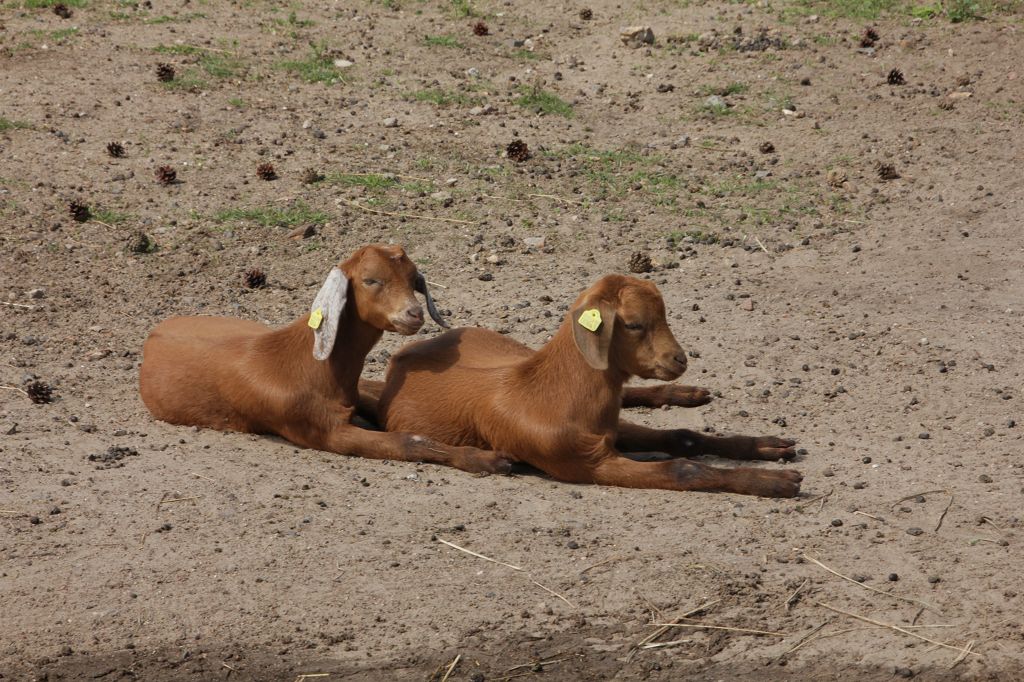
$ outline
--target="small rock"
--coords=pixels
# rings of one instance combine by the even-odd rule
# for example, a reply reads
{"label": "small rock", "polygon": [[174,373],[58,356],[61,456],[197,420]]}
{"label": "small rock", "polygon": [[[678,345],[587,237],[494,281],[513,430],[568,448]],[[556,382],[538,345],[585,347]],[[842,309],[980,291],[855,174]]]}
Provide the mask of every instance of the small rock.
{"label": "small rock", "polygon": [[100,349],[91,352],[86,355],[86,360],[91,361],[95,361],[103,359],[109,356],[112,352],[108,349]]}
{"label": "small rock", "polygon": [[723,109],[728,107],[728,103],[720,95],[709,95],[704,101],[704,107],[711,109]]}
{"label": "small rock", "polygon": [[579,548],[579,544],[574,540],[570,540],[566,545],[568,549],[574,550]]}
{"label": "small rock", "polygon": [[993,482],[992,476],[985,474],[981,474],[978,478],[979,482],[988,484]]}
{"label": "small rock", "polygon": [[743,310],[748,311],[754,311],[754,303],[752,299],[745,299],[740,306]]}
{"label": "small rock", "polygon": [[920,536],[925,532],[921,528],[915,527],[911,527],[906,530],[906,533],[912,536]]}
{"label": "small rock", "polygon": [[526,237],[523,241],[525,247],[529,249],[543,249],[546,245],[546,237]]}
{"label": "small rock", "polygon": [[41,299],[45,297],[45,290],[41,288],[37,288],[29,290],[25,294],[31,299]]}
{"label": "small rock", "polygon": [[438,191],[429,195],[431,199],[440,203],[445,207],[451,206],[453,202],[453,198],[450,192],[443,191]]}
{"label": "small rock", "polygon": [[38,525],[42,523],[42,520],[37,516],[33,516],[29,518],[29,520],[30,524],[34,525]]}
{"label": "small rock", "polygon": [[343,69],[348,68],[354,66],[354,62],[346,59],[337,59],[333,63],[335,67]]}
{"label": "small rock", "polygon": [[314,236],[316,233],[316,229],[315,225],[311,224],[306,226],[302,226],[295,229],[288,233],[287,238],[291,240],[296,240],[296,241]]}
{"label": "small rock", "polygon": [[399,120],[395,117],[389,117],[382,120],[382,126],[386,128],[395,128],[399,127]]}
{"label": "small rock", "polygon": [[831,525],[834,527],[840,527],[844,524],[842,520],[837,518],[831,521]]}
{"label": "small rock", "polygon": [[654,43],[655,39],[654,33],[650,26],[632,26],[621,29],[620,34],[620,38],[625,45],[633,48],[637,48]]}
{"label": "small rock", "polygon": [[488,282],[493,280],[493,274],[489,273],[483,273],[478,276],[478,279],[481,281]]}
{"label": "small rock", "polygon": [[0,424],[0,431],[5,435],[14,435],[17,431],[17,423],[13,422],[6,423]]}
{"label": "small rock", "polygon": [[898,677],[908,679],[914,677],[914,672],[910,668],[902,667],[895,667],[894,674]]}
{"label": "small rock", "polygon": [[896,582],[900,579],[897,573],[890,573],[888,576],[888,581],[892,582]]}
{"label": "small rock", "polygon": [[862,458],[862,463],[867,464],[871,463],[873,459],[869,456],[865,456],[863,457]]}
{"label": "small rock", "polygon": [[927,580],[931,584],[936,584],[942,581],[940,576],[936,576],[932,575],[934,576],[929,576]]}
{"label": "small rock", "polygon": [[930,433],[926,432],[922,432],[918,434],[918,438],[923,440],[927,440],[930,439]]}

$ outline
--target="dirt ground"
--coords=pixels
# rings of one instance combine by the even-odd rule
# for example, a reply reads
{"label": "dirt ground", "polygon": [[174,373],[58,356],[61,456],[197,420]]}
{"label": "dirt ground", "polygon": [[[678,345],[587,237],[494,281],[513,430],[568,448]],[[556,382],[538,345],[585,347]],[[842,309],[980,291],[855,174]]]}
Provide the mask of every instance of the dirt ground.
{"label": "dirt ground", "polygon": [[[1024,142],[1024,10],[1015,4],[977,6],[980,17],[961,16],[965,1],[914,7],[891,0],[587,3],[412,0],[321,3],[73,0],[64,19],[49,0],[2,0],[0,12],[0,679],[281,680],[483,679],[754,680],[1024,679],[1022,369]],[[684,381],[716,392],[702,409],[629,410],[643,424],[796,437],[805,484],[798,500],[573,486],[532,474],[479,477],[433,466],[367,461],[295,448],[279,439],[169,426],[151,419],[136,391],[143,339],[158,321],[176,314],[218,314],[283,324],[304,313],[330,267],[362,244],[381,241],[405,244],[455,325],[489,326],[536,347],[548,339],[576,294],[602,274],[646,266],[665,296],[675,334],[692,356]],[[378,378],[402,338],[389,334],[368,358],[365,373]],[[623,45],[620,29],[651,25],[656,42]],[[23,393],[35,380],[53,386],[53,402],[35,404]],[[519,571],[452,549],[438,538],[524,569]],[[242,275],[261,269],[267,285],[248,289]],[[175,182],[156,181],[161,166],[175,170]],[[159,81],[158,64],[173,67],[173,79]],[[649,636],[686,613],[683,625]]]}

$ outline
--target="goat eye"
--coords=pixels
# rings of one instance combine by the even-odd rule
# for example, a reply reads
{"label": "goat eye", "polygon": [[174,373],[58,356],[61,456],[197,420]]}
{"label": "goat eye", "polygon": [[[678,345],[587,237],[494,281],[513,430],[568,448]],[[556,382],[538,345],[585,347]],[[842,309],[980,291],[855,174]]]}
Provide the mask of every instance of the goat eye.
{"label": "goat eye", "polygon": [[634,331],[641,330],[643,329],[643,323],[625,323],[624,325],[626,329]]}
{"label": "goat eye", "polygon": [[368,278],[363,280],[363,284],[366,286],[375,286],[380,284],[380,281],[376,279]]}

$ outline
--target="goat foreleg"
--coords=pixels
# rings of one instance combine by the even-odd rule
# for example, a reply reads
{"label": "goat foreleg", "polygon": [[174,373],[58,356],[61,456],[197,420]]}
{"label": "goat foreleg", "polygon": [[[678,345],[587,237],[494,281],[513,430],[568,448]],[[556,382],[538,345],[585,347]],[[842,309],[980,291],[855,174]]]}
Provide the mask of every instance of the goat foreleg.
{"label": "goat foreleg", "polygon": [[593,473],[593,483],[633,488],[662,489],[685,491],[728,492],[769,497],[794,497],[799,493],[802,477],[799,472],[791,470],[777,471],[743,467],[728,469],[712,467],[684,460],[672,460],[657,462],[639,462],[620,456],[610,456],[597,465]]}
{"label": "goat foreleg", "polygon": [[667,383],[652,386],[624,387],[621,405],[625,408],[634,407],[644,407],[655,408],[667,405],[685,407],[695,407],[703,405],[711,401],[711,395],[706,389]]}
{"label": "goat foreleg", "polygon": [[616,442],[616,447],[625,452],[663,452],[676,457],[692,457],[700,455],[713,455],[725,458],[741,460],[765,460],[792,459],[796,456],[795,441],[772,436],[715,436],[684,429],[659,430],[620,420]]}

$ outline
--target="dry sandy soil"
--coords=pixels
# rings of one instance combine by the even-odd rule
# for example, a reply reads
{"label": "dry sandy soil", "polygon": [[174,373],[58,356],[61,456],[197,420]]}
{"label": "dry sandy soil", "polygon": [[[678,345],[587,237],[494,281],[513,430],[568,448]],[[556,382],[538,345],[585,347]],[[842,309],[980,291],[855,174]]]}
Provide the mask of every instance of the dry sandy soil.
{"label": "dry sandy soil", "polygon": [[[537,2],[262,2],[75,0],[63,19],[48,0],[0,1],[0,610],[0,679],[295,680],[441,679],[457,657],[448,679],[936,680],[1024,678],[1022,383],[1024,16],[1016,5],[980,6],[983,17],[953,23],[962,1],[931,11],[894,2]],[[480,477],[432,466],[366,461],[293,447],[276,438],[195,430],[154,422],[136,393],[143,339],[157,322],[173,314],[220,314],[282,324],[304,313],[329,268],[361,244],[402,242],[426,273],[454,324],[492,327],[537,347],[547,340],[576,294],[603,273],[627,271],[635,253],[649,255],[677,337],[693,356],[685,382],[715,390],[715,401],[700,409],[630,410],[643,424],[796,437],[805,481],[798,500],[573,486],[532,474]],[[377,378],[403,339],[389,334],[367,360],[366,373]],[[623,46],[619,29],[637,23],[654,27],[654,45]],[[34,405],[22,391],[35,379],[53,386],[53,402]],[[634,651],[662,623],[699,609],[653,641],[676,644]],[[524,569],[518,571],[451,549],[437,537]],[[263,269],[267,286],[247,289],[242,274]],[[525,141],[530,159],[508,159],[506,146]],[[160,165],[177,171],[174,184],[155,181]],[[158,81],[161,62],[174,68],[174,80]],[[257,176],[261,163],[273,164],[276,180]],[[868,26],[878,33],[873,46],[860,45]]]}

